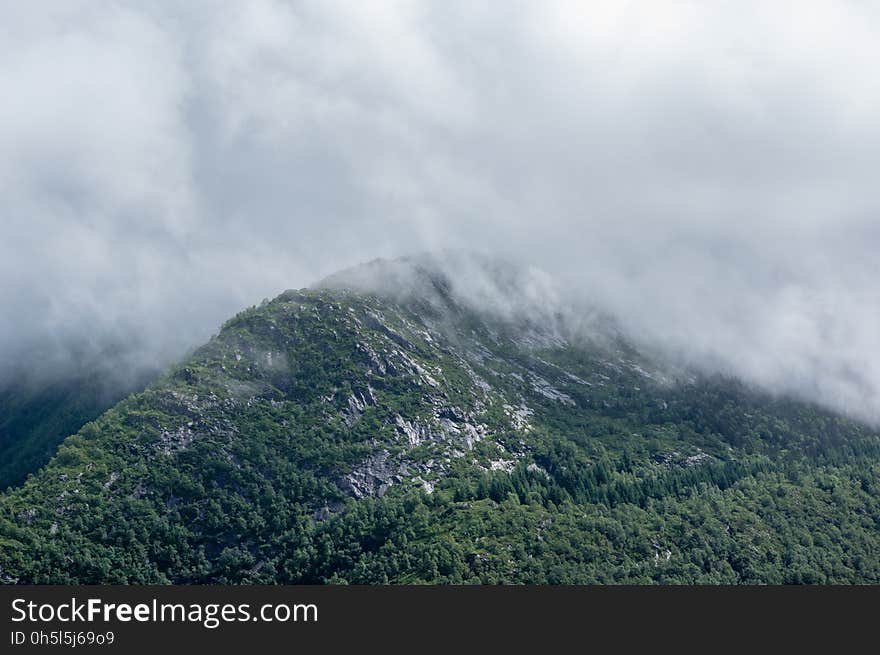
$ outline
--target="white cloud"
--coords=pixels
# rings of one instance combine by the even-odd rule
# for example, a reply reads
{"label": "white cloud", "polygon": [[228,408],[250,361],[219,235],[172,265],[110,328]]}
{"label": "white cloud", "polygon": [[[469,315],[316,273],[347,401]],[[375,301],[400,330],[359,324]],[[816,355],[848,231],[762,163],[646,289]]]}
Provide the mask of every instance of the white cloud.
{"label": "white cloud", "polygon": [[880,12],[865,3],[545,2],[190,2],[155,2],[66,2],[37,10],[22,2],[0,8],[0,202],[3,208],[0,272],[9,283],[0,288],[0,353],[14,353],[30,337],[137,334],[149,354],[175,352],[205,334],[241,306],[364,260],[444,247],[475,247],[521,258],[576,281],[578,291],[609,306],[640,334],[778,389],[796,390],[873,417],[880,406],[880,299],[876,290],[880,203],[874,179],[880,167],[880,78]]}

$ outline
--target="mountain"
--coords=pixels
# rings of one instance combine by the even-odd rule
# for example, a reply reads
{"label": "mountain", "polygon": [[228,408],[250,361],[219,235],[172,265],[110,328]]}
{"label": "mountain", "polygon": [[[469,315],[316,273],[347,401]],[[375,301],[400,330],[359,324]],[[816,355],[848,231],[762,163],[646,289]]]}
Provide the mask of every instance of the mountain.
{"label": "mountain", "polygon": [[65,440],[47,465],[0,498],[0,579],[8,583],[807,583],[880,582],[880,437],[875,429],[807,403],[768,394],[732,379],[702,376],[677,367],[631,342],[608,316],[565,301],[541,272],[459,252],[366,264],[238,313],[212,339],[141,392],[129,396]]}

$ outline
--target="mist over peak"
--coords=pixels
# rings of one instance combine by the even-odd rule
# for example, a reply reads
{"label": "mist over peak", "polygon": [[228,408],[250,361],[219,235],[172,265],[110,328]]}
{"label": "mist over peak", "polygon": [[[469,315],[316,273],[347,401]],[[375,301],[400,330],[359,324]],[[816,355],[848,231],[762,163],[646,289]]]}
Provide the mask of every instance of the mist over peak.
{"label": "mist over peak", "polygon": [[[583,278],[583,269],[572,267],[556,276],[532,264],[519,263],[510,257],[462,249],[427,252],[395,259],[378,259],[340,271],[314,285],[318,288],[341,288],[363,293],[375,293],[403,302],[420,304],[441,314],[462,307],[542,336],[536,342],[552,339],[598,343],[609,349],[626,342],[673,368],[710,376],[718,374],[740,380],[768,392],[812,401],[874,425],[880,420],[877,383],[870,378],[870,368],[837,361],[831,343],[821,343],[834,335],[806,317],[777,316],[793,309],[785,300],[751,298],[756,310],[777,325],[774,352],[766,351],[769,334],[747,335],[755,316],[735,316],[734,307],[742,298],[708,298],[705,307],[680,307],[676,297],[687,291],[677,286],[655,293],[633,296],[634,289],[603,288],[611,274],[597,271],[592,279]],[[821,306],[796,308],[805,313],[821,312]],[[801,351],[809,337],[815,349]],[[810,338],[810,330],[820,330],[822,334]],[[832,323],[837,318],[826,314],[823,318]],[[730,302],[728,307],[712,306],[716,303]]]}
{"label": "mist over peak", "polygon": [[532,265],[518,264],[506,258],[468,250],[444,250],[391,259],[378,259],[340,271],[318,282],[316,288],[342,288],[362,292],[383,295],[402,300],[423,300],[439,306],[451,303],[463,303],[472,309],[485,311],[501,318],[509,318],[531,314],[537,319],[558,313],[563,307],[559,290],[550,274]]}

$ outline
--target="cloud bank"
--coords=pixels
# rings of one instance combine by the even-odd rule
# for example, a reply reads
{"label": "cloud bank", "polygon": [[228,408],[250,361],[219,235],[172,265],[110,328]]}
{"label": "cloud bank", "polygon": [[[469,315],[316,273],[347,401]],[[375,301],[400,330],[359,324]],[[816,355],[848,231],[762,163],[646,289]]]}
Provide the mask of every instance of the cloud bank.
{"label": "cloud bank", "polygon": [[474,248],[538,265],[566,282],[572,291],[612,311],[631,331],[699,365],[737,374],[773,389],[801,394],[872,420],[880,419],[880,196],[875,179],[880,166],[880,12],[867,2],[817,2],[284,2],[280,0],[100,3],[74,1],[0,4],[0,277],[0,360],[6,367],[25,356],[64,363],[72,351],[100,353],[111,342],[133,353],[129,366],[166,361],[206,336],[239,308],[365,260],[444,248]]}

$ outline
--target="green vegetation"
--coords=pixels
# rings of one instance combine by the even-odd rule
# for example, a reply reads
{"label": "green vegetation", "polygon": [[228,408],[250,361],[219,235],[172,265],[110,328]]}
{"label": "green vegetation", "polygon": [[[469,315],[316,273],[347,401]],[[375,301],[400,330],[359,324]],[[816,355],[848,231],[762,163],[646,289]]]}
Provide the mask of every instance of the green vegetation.
{"label": "green vegetation", "polygon": [[63,439],[77,430],[87,422],[94,419],[126,395],[125,388],[142,388],[155,375],[145,372],[124,384],[117,380],[107,383],[109,377],[106,371],[87,368],[48,383],[30,379],[25,373],[8,375],[9,379],[0,386],[0,489],[21,484],[29,473],[37,470],[48,462]]}
{"label": "green vegetation", "polygon": [[26,583],[880,583],[880,437],[868,427],[804,403],[769,396],[727,379],[678,379],[619,341],[523,344],[513,326],[497,325],[463,309],[445,323],[435,309],[333,291],[292,292],[235,316],[214,339],[143,392],[130,396],[65,440],[50,463],[0,498],[0,580]]}

